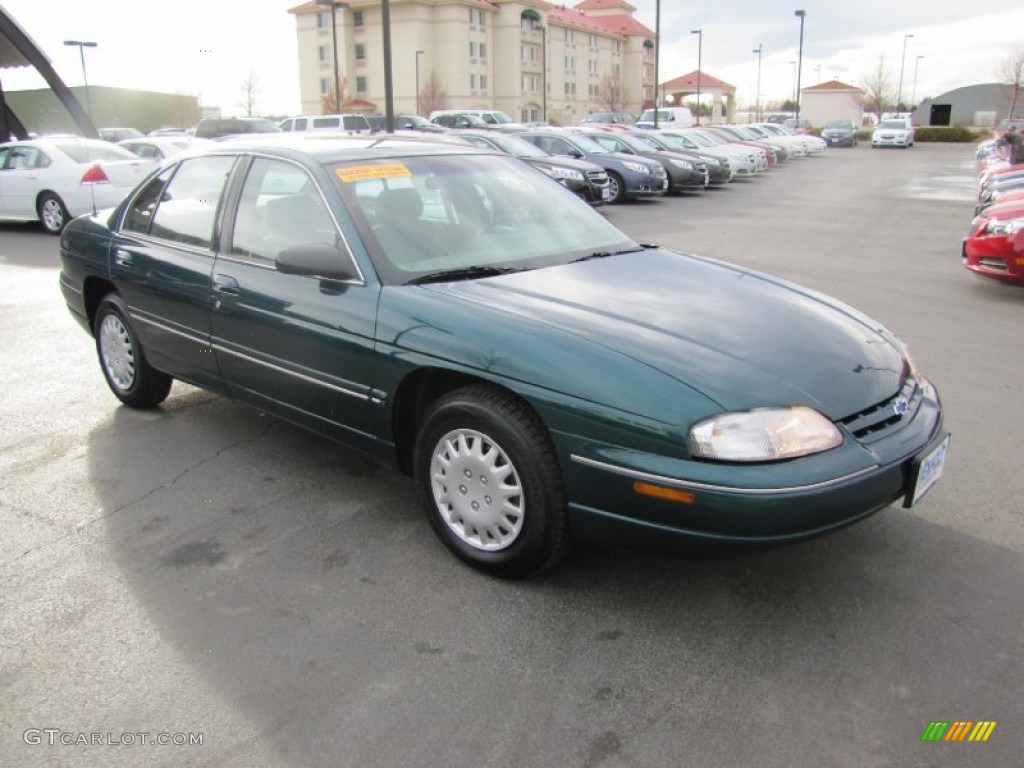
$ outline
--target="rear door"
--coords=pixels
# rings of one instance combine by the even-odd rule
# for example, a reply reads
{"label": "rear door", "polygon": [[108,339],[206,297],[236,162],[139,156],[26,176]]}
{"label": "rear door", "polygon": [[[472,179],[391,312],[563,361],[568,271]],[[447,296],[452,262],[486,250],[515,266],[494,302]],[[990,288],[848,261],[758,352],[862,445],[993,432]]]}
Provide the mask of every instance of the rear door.
{"label": "rear door", "polygon": [[192,158],[167,168],[138,191],[127,207],[111,253],[111,275],[127,306],[134,326],[152,365],[171,375],[214,390],[222,390],[221,378],[210,342],[210,302],[214,247],[218,237],[218,217],[230,175],[238,157],[233,153]]}

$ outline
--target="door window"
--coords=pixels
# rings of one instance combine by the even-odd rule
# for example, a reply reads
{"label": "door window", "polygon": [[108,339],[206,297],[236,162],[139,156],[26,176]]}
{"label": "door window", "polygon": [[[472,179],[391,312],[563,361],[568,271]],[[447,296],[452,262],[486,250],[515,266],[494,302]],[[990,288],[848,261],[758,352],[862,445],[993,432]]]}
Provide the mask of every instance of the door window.
{"label": "door window", "polygon": [[235,161],[234,156],[213,156],[193,159],[182,162],[161,195],[150,229],[150,235],[184,244],[208,249],[212,247],[213,227],[218,206],[224,190],[226,180]]}

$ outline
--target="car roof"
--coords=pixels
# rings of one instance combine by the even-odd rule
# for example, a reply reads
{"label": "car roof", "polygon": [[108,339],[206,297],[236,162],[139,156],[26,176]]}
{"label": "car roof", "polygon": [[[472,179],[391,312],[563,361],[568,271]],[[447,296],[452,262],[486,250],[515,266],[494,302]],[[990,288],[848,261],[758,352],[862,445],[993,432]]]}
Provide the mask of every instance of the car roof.
{"label": "car roof", "polygon": [[206,149],[204,153],[218,153],[224,151],[258,151],[288,157],[310,156],[322,163],[331,163],[358,160],[371,160],[386,157],[414,157],[419,156],[492,154],[468,144],[463,145],[427,139],[410,140],[410,137],[351,136],[350,135],[324,133],[309,135],[269,134],[245,135],[221,141]]}

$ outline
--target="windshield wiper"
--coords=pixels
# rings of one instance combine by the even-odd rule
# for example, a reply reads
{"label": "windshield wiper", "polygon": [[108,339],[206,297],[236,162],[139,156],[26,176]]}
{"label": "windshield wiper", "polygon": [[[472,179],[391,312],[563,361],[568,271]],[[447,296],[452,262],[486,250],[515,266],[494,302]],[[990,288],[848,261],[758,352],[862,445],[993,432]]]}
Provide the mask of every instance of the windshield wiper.
{"label": "windshield wiper", "polygon": [[650,246],[642,245],[639,246],[626,248],[614,251],[596,251],[590,254],[574,259],[572,263],[582,262],[584,261],[608,257],[622,254],[640,252]]}
{"label": "windshield wiper", "polygon": [[414,285],[429,283],[471,279],[489,277],[522,271],[522,268],[483,266],[476,265],[467,267],[445,270],[429,273],[411,279],[405,284]]}

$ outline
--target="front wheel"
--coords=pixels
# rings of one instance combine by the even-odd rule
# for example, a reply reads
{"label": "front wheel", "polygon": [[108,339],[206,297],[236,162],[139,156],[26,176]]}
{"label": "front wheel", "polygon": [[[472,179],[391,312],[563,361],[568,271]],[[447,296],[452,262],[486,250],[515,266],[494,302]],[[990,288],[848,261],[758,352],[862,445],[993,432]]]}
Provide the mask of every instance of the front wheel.
{"label": "front wheel", "polygon": [[614,172],[608,171],[609,197],[609,203],[620,203],[624,201],[626,197],[626,189],[625,184],[621,176]]}
{"label": "front wheel", "polygon": [[95,316],[94,331],[97,351],[102,371],[110,389],[124,404],[137,409],[150,409],[162,402],[168,395],[173,381],[170,376],[154,369],[147,363],[141,345],[129,322],[127,308],[117,294],[108,294],[100,303]]}
{"label": "front wheel", "polygon": [[462,388],[443,397],[430,408],[415,442],[414,471],[417,491],[435,533],[456,556],[476,568],[502,577],[527,577],[551,567],[562,557],[569,543],[565,494],[553,447],[541,421],[527,406],[499,388],[481,384]]}
{"label": "front wheel", "polygon": [[47,192],[39,199],[37,210],[39,219],[45,231],[53,235],[59,235],[71,217],[60,197],[53,193]]}

